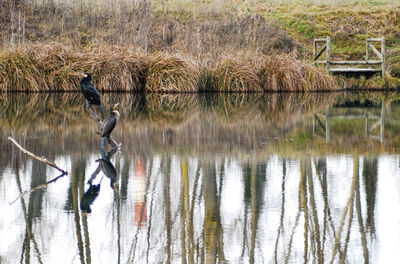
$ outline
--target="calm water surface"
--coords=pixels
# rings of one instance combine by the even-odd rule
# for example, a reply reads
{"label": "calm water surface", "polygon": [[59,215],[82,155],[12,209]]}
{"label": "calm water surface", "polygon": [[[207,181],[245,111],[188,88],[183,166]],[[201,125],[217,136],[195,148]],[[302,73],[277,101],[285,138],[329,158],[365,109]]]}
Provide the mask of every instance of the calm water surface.
{"label": "calm water surface", "polygon": [[[112,137],[121,145],[121,151],[113,153],[108,145],[102,154],[96,124],[85,109],[83,96],[79,94],[2,94],[0,98],[0,263],[383,263],[392,263],[400,258],[400,108],[397,94],[337,94],[161,95],[103,94],[105,109],[115,102],[120,102],[121,117]],[[58,171],[24,155],[7,139],[11,135],[27,149],[54,162],[69,172],[61,178]]]}

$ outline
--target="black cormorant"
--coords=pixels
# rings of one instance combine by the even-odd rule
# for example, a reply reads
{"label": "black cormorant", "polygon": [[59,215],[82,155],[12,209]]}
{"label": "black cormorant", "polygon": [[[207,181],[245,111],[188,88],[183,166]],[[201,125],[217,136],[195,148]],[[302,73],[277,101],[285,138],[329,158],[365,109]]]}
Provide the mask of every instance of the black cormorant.
{"label": "black cormorant", "polygon": [[101,129],[101,137],[104,138],[108,138],[115,127],[118,120],[120,116],[119,112],[116,109],[119,104],[119,103],[112,105],[111,109],[110,107],[110,112],[111,112],[109,116],[105,118],[102,124]]}
{"label": "black cormorant", "polygon": [[80,85],[82,92],[84,96],[87,100],[89,104],[88,103],[88,107],[92,105],[98,105],[100,109],[101,113],[104,113],[102,108],[101,105],[100,94],[91,82],[91,74],[87,73],[80,73],[83,77],[80,81]]}

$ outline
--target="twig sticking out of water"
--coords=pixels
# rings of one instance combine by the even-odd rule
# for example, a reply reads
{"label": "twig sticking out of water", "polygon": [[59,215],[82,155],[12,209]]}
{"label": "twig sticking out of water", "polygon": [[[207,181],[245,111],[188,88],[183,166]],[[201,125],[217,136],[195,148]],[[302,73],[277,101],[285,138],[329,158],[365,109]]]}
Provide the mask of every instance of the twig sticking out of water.
{"label": "twig sticking out of water", "polygon": [[8,141],[9,140],[19,148],[23,153],[28,155],[37,160],[55,168],[59,171],[64,175],[66,175],[69,173],[61,169],[54,163],[49,161],[45,158],[43,157],[39,157],[32,153],[26,150],[20,145],[11,137],[8,137]]}

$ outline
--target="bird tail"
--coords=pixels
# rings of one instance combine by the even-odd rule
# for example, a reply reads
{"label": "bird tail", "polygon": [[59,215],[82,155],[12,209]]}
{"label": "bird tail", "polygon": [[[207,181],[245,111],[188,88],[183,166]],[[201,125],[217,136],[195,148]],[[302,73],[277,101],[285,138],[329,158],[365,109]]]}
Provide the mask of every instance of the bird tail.
{"label": "bird tail", "polygon": [[99,107],[99,108],[102,114],[104,114],[104,112],[100,104]]}

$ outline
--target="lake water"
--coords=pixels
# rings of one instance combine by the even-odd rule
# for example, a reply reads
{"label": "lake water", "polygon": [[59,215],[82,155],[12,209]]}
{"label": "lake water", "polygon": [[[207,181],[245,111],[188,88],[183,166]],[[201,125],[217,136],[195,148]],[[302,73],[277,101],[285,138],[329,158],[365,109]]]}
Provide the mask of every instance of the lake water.
{"label": "lake water", "polygon": [[[112,154],[110,146],[106,144],[105,153],[101,153],[97,125],[85,107],[82,94],[0,94],[0,263],[307,263],[392,263],[400,257],[400,95],[375,93],[367,94],[313,94],[139,95],[135,94],[103,94],[103,108],[107,109],[113,102],[120,102],[121,117],[112,135],[121,146],[121,151]],[[57,170],[24,155],[8,139],[9,135],[33,153],[53,161],[69,174],[61,177]]]}

